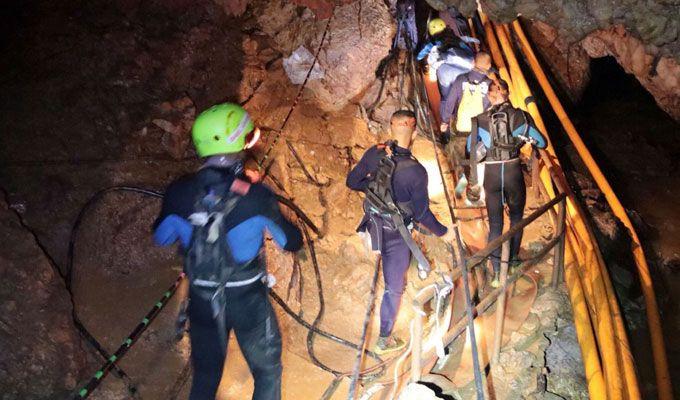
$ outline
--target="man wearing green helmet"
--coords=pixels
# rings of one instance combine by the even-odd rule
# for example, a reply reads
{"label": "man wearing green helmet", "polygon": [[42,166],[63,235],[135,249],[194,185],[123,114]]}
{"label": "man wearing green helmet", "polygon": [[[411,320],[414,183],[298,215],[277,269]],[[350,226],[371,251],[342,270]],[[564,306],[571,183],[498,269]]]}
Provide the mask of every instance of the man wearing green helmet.
{"label": "man wearing green helmet", "polygon": [[192,130],[192,138],[199,156],[207,160],[197,172],[182,177],[168,185],[160,214],[154,225],[154,239],[160,246],[169,246],[179,241],[184,255],[184,270],[189,278],[189,298],[188,315],[190,324],[191,354],[194,371],[190,400],[213,400],[221,379],[229,334],[233,331],[254,378],[253,400],[276,400],[281,398],[281,338],[274,312],[268,298],[268,290],[273,284],[273,277],[267,274],[265,262],[260,255],[266,230],[278,245],[288,251],[298,251],[302,245],[301,231],[281,214],[276,197],[265,185],[248,181],[244,174],[243,163],[243,151],[251,147],[257,141],[259,134],[247,112],[237,104],[225,103],[208,108],[196,118]]}

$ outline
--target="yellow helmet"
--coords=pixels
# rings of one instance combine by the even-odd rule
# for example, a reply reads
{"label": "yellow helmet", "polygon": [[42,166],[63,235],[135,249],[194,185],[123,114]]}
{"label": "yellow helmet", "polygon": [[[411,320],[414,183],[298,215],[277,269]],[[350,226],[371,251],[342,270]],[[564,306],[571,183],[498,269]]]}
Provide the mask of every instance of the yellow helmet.
{"label": "yellow helmet", "polygon": [[445,30],[446,26],[446,24],[444,20],[440,18],[436,18],[431,20],[428,24],[428,31],[431,37]]}

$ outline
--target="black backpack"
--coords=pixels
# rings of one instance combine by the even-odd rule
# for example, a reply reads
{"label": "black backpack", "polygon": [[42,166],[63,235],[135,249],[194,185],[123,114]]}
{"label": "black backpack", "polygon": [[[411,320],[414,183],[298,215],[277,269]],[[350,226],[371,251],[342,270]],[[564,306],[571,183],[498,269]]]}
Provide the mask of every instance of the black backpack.
{"label": "black backpack", "polygon": [[[384,145],[383,150],[385,153],[378,162],[378,167],[374,174],[365,191],[366,199],[369,207],[374,212],[385,215],[400,214],[403,218],[408,219],[411,215],[411,210],[408,203],[404,203],[396,202],[393,191],[393,179],[396,171],[413,165],[418,162],[412,157],[397,161],[394,156],[390,156],[385,148],[389,146],[392,150],[395,143],[389,142]],[[391,154],[395,155],[393,149]]]}
{"label": "black backpack", "polygon": [[194,212],[188,217],[194,228],[190,243],[185,254],[185,271],[189,279],[192,294],[210,302],[212,310],[212,315],[217,321],[220,328],[220,334],[226,338],[226,329],[224,325],[224,312],[226,305],[225,285],[240,266],[234,259],[230,248],[227,242],[227,229],[226,224],[227,218],[239,202],[241,196],[231,191],[229,186],[225,182],[206,187],[198,196],[194,204]]}
{"label": "black backpack", "polygon": [[520,113],[524,119],[524,132],[519,136],[526,136],[529,126],[525,115],[523,111],[514,112],[510,114],[506,111],[508,107],[502,107],[494,112],[490,113],[489,125],[491,140],[491,144],[490,155],[492,160],[499,161],[505,161],[519,157],[519,151],[525,142],[518,138],[512,135],[513,127],[517,125],[513,119]]}

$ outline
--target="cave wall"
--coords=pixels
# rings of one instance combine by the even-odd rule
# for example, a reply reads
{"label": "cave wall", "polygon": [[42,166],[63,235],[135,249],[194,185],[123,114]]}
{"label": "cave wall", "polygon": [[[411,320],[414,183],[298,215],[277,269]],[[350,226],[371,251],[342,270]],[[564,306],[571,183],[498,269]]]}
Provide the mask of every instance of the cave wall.
{"label": "cave wall", "polygon": [[[589,59],[610,55],[615,57],[619,63],[627,72],[635,75],[640,82],[654,97],[658,105],[676,120],[680,120],[680,8],[675,0],[650,0],[642,2],[627,0],[599,1],[515,0],[481,0],[482,7],[492,20],[505,23],[513,20],[519,15],[529,21],[529,32],[543,58],[572,99],[577,100],[588,82],[588,70]],[[457,6],[465,15],[471,15],[476,9],[476,2],[472,0],[427,0],[431,5],[440,10],[450,5]]]}
{"label": "cave wall", "polygon": [[72,304],[62,280],[49,260],[29,231],[25,229],[15,212],[0,197],[0,300],[0,389],[4,400],[49,399],[65,397],[69,391],[74,389],[85,365],[84,355],[78,333],[71,319]]}

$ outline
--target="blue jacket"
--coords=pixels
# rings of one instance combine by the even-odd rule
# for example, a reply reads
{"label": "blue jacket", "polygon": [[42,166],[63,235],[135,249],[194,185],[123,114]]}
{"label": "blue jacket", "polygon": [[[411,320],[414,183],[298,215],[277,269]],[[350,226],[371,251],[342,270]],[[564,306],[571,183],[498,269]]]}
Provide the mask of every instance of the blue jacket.
{"label": "blue jacket", "polygon": [[[447,232],[447,228],[438,221],[429,208],[429,199],[427,187],[428,183],[428,177],[425,169],[420,163],[396,171],[393,177],[393,191],[396,202],[409,202],[413,213],[413,219],[438,236],[442,236]],[[346,180],[346,184],[350,189],[358,191],[365,191],[371,179],[371,174],[377,170],[379,161],[384,154],[384,150],[374,145],[366,151],[359,162],[349,173]],[[411,154],[409,150],[396,146],[395,155],[397,161],[401,158],[409,158]],[[360,226],[367,221],[366,215]]]}
{"label": "blue jacket", "polygon": [[[290,222],[281,214],[276,197],[264,184],[251,184],[249,189],[226,219],[227,233],[227,241],[236,262],[244,263],[256,258],[263,244],[264,230],[268,231],[279,246],[288,251],[298,251],[302,246],[302,237],[298,228]],[[154,240],[158,245],[169,246],[179,241],[185,249],[190,245],[193,227],[187,219],[194,211],[194,204],[208,186],[223,182],[230,186],[235,177],[229,169],[209,167],[182,177],[170,184],[165,194],[161,211],[154,225]]]}
{"label": "blue jacket", "polygon": [[[509,114],[515,114],[515,116],[509,115],[511,121],[515,121],[511,127],[513,137],[521,137],[526,130],[526,138],[524,140],[541,149],[546,147],[547,142],[544,136],[536,127],[531,115],[518,108],[515,108],[508,102],[493,107],[482,114],[475,118],[478,127],[477,132],[477,140],[481,142],[489,150],[493,145],[490,132],[490,120],[491,114],[501,109]],[[471,153],[472,132],[467,139],[467,150]],[[524,116],[520,115],[522,112]]]}

